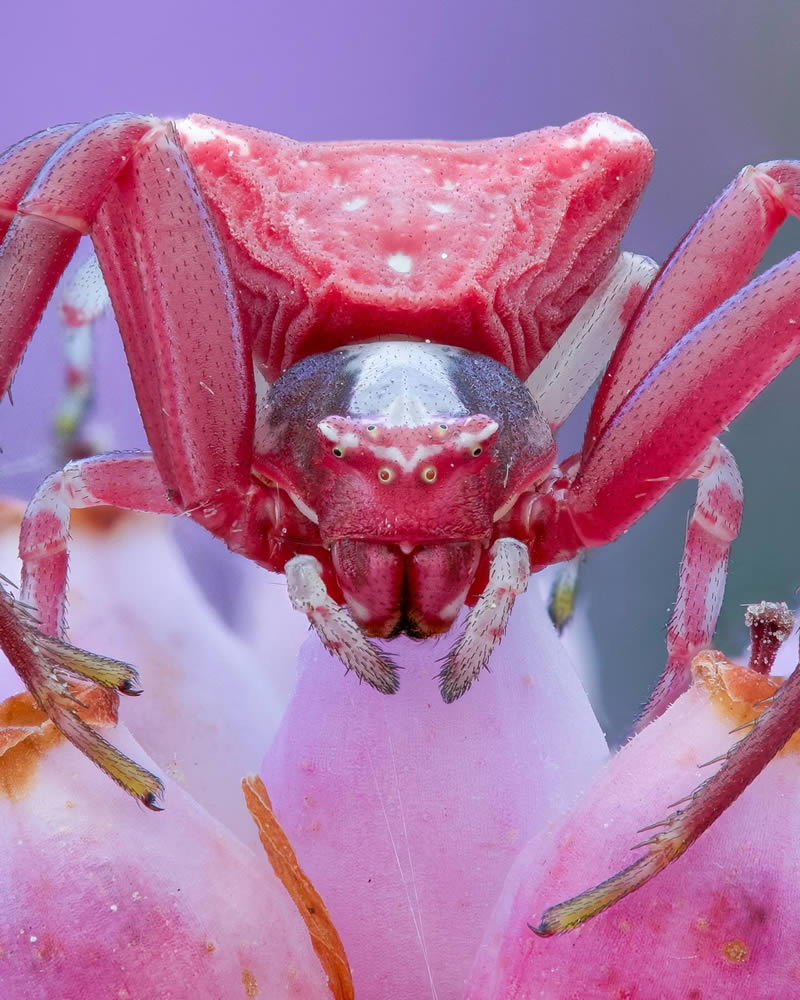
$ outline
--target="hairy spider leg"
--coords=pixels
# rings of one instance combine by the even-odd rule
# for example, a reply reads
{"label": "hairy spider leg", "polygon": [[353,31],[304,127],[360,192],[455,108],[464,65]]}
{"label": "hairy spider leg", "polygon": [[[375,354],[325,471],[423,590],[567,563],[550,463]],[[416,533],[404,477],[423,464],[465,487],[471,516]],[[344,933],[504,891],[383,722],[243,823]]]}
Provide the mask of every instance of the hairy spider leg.
{"label": "hairy spider leg", "polygon": [[[66,536],[70,503],[60,507],[54,498],[64,491],[73,505],[101,503],[174,513],[184,511],[218,534],[237,519],[250,477],[254,400],[252,367],[244,343],[225,258],[190,168],[171,124],[124,115],[102,119],[72,133],[51,153],[51,142],[31,140],[9,159],[15,177],[8,184],[0,174],[0,191],[22,188],[20,159],[26,151],[27,174],[37,171],[22,197],[10,202],[15,212],[0,249],[0,394],[7,389],[38,319],[82,234],[91,233],[116,312],[153,456],[113,458],[51,478],[32,502],[22,539],[26,597],[36,602],[43,627],[56,634],[62,630],[67,564]],[[25,609],[9,598],[0,642],[33,694],[66,736],[129,791],[150,805],[158,791],[118,767],[118,751],[97,751],[99,737],[75,714],[75,706],[42,643],[18,640],[30,624]],[[135,465],[137,476],[125,475]]]}
{"label": "hairy spider leg", "polygon": [[55,430],[64,460],[84,457],[102,450],[84,438],[84,424],[93,400],[93,365],[94,359],[93,326],[109,306],[110,301],[96,255],[92,254],[75,272],[64,291],[59,306],[59,315],[64,327],[65,385],[55,416]]}
{"label": "hairy spider leg", "polygon": [[398,667],[391,656],[369,640],[350,615],[346,608],[336,603],[328,593],[322,574],[322,566],[314,556],[298,555],[287,561],[284,568],[287,580],[288,592],[293,607],[307,616],[312,627],[329,653],[339,658],[347,670],[351,670],[363,681],[385,694],[395,694],[399,686]]}
{"label": "hairy spider leg", "polygon": [[[610,542],[659,500],[675,482],[694,475],[713,459],[714,438],[800,351],[800,253],[795,253],[713,308],[730,283],[730,268],[738,278],[756,262],[747,246],[761,248],[788,211],[797,214],[800,207],[800,162],[778,161],[745,170],[674,253],[611,360],[609,388],[603,386],[595,401],[578,472],[547,511],[525,510],[527,522],[537,527],[537,515],[548,514],[554,531],[538,533],[537,560],[550,553]],[[689,807],[675,814],[664,834],[657,835],[645,858],[596,888],[545,913],[538,931],[553,934],[583,921],[642,884],[684,851],[755,777],[800,724],[794,679],[753,729],[729,754],[721,771],[696,791]],[[717,472],[713,464],[701,478],[697,517],[689,527],[667,670],[647,711],[650,718],[684,687],[688,656],[701,636],[712,634],[723,586],[721,568],[740,515],[739,477],[728,454],[719,450]],[[676,310],[691,318],[709,304],[714,310],[685,333],[663,333]],[[654,362],[648,336],[661,329],[665,354]],[[700,251],[695,260],[693,233],[699,241]],[[716,207],[727,223],[717,226]],[[639,382],[616,384],[629,377]]]}
{"label": "hairy spider leg", "polygon": [[691,478],[698,479],[696,500],[687,528],[686,539],[680,567],[678,596],[667,629],[667,664],[635,728],[637,732],[664,711],[689,687],[691,662],[696,654],[711,644],[724,594],[730,546],[738,534],[741,523],[743,500],[743,487],[738,469],[730,451],[714,438],[700,467]]}
{"label": "hairy spider leg", "polygon": [[490,549],[489,581],[468,616],[463,632],[446,655],[439,677],[441,694],[445,702],[453,702],[466,692],[473,682],[487,665],[492,652],[504,636],[508,620],[517,596],[526,590],[530,574],[530,559],[526,545],[514,538],[498,538]]}

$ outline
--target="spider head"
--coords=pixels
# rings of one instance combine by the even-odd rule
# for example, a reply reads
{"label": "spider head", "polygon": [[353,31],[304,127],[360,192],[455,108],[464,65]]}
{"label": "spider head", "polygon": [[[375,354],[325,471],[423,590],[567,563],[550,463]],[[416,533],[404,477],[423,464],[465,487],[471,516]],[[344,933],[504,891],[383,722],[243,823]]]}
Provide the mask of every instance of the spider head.
{"label": "spider head", "polygon": [[488,505],[480,502],[485,493],[484,475],[494,458],[494,445],[500,428],[497,422],[481,413],[462,417],[446,417],[415,426],[389,424],[384,420],[330,415],[318,423],[319,444],[322,450],[322,464],[328,473],[324,509],[333,515],[327,518],[335,535],[364,536],[367,523],[373,524],[369,535],[411,542],[440,537],[446,524],[452,537],[453,517],[463,522],[459,526],[468,538],[486,532],[492,520]]}

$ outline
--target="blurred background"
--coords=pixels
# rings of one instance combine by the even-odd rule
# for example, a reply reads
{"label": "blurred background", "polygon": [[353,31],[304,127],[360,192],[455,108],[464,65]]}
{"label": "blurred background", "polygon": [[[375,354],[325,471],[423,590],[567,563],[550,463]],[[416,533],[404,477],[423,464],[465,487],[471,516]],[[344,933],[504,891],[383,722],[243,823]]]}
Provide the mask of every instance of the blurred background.
{"label": "blurred background", "polygon": [[[177,116],[196,111],[309,140],[392,137],[468,139],[510,134],[570,120],[591,111],[608,111],[628,119],[648,134],[657,151],[655,175],[623,246],[661,260],[743,164],[780,157],[800,157],[797,48],[800,8],[794,0],[754,4],[749,0],[655,3],[516,0],[326,0],[230,2],[143,0],[132,6],[87,1],[68,5],[35,1],[4,10],[4,51],[0,69],[0,148],[46,126],[124,110]],[[651,689],[664,661],[664,632],[677,586],[677,571],[694,485],[682,485],[615,544],[590,554],[583,569],[579,601],[595,640],[602,685],[596,711],[612,739],[620,740]],[[761,598],[795,602],[800,579],[800,532],[794,518],[799,484],[796,442],[800,428],[799,361],[766,390],[724,437],[742,470],[746,498],[743,531],[735,546],[716,644],[733,654],[746,645],[741,605]],[[52,309],[28,352],[14,386],[14,405],[0,405],[0,491],[28,498],[40,480],[57,466],[50,428],[63,374],[59,324]],[[110,320],[100,323],[97,420],[114,448],[145,446],[119,343]],[[186,524],[180,528],[190,559],[226,617],[234,618],[239,604],[240,569],[222,545]],[[764,264],[771,264],[800,246],[800,225],[789,222],[775,241]],[[563,455],[579,447],[585,406],[563,431]]]}

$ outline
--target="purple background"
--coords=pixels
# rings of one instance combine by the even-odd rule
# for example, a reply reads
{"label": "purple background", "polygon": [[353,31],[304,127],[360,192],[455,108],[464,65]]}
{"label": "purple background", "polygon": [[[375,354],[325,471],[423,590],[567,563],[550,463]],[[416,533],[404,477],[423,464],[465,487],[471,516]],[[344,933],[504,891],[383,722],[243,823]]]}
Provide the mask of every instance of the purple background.
{"label": "purple background", "polygon": [[[800,154],[797,53],[800,10],[794,2],[757,5],[747,0],[705,3],[637,4],[627,1],[546,4],[528,0],[441,0],[238,3],[171,2],[46,4],[39,1],[6,9],[0,91],[4,95],[0,147],[54,122],[86,120],[119,109],[173,115],[198,111],[307,139],[398,137],[471,138],[505,134],[569,120],[592,110],[614,111],[648,133],[658,152],[656,174],[625,245],[662,259],[704,207],[746,162]],[[674,594],[680,547],[693,487],[681,487],[615,545],[589,557],[582,590],[610,679],[605,721],[616,732],[636,713],[663,661],[663,629]],[[733,652],[745,641],[739,604],[756,598],[791,599],[800,578],[800,545],[793,521],[798,484],[796,470],[798,417],[793,404],[800,376],[795,366],[752,406],[726,438],[742,468],[748,497],[742,538],[736,546],[719,640]],[[14,386],[15,407],[2,403],[0,489],[26,496],[55,464],[48,436],[51,408],[60,385],[58,324],[49,317],[36,337]],[[144,444],[111,321],[101,330],[99,415],[113,426],[116,447]],[[227,615],[235,602],[235,566],[219,544],[191,536],[192,559],[229,581],[217,598]],[[800,226],[788,225],[769,254],[771,263],[800,244]],[[575,423],[566,430],[573,438],[581,432]]]}

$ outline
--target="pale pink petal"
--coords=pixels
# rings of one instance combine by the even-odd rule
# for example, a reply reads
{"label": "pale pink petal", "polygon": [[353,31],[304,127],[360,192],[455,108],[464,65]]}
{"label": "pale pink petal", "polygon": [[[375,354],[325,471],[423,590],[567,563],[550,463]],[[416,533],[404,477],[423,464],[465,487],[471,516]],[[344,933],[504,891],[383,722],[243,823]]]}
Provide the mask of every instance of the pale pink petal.
{"label": "pale pink petal", "polygon": [[[107,508],[77,512],[72,517],[69,604],[70,642],[131,663],[139,670],[143,696],[121,699],[120,716],[157,764],[157,772],[169,775],[248,843],[257,844],[255,832],[242,800],[239,779],[257,769],[275,731],[282,707],[270,680],[274,651],[267,647],[258,655],[228,629],[201,593],[173,539],[166,519],[142,515],[111,513]],[[6,506],[0,513],[0,571],[15,579],[19,508]],[[285,594],[275,593],[274,603],[286,608]]]}
{"label": "pale pink petal", "polygon": [[[573,615],[562,631],[561,640],[573,664],[592,705],[597,708],[602,705],[604,696],[604,679],[603,666],[600,662],[589,616],[591,596],[579,589],[579,595]],[[531,586],[536,585],[545,604],[549,602],[553,585],[559,566],[554,566],[539,572],[531,582]]]}
{"label": "pale pink petal", "polygon": [[260,651],[268,671],[275,704],[283,711],[294,689],[297,678],[297,660],[300,647],[309,634],[309,623],[305,615],[293,609],[288,596],[285,576],[265,570],[253,563],[243,561],[242,570],[243,585],[237,612],[234,616],[235,631],[252,649]]}
{"label": "pale pink petal", "polygon": [[442,1000],[461,997],[471,961],[509,865],[526,839],[566,809],[607,756],[605,743],[582,688],[533,588],[519,602],[491,668],[458,702],[444,705],[434,679],[453,634],[436,643],[397,639],[389,647],[403,666],[399,693],[390,697],[359,684],[312,639],[303,646],[298,686],[262,773],[277,814],[296,850],[300,861],[325,899],[353,967],[356,996],[371,1000],[417,1000],[430,995]]}
{"label": "pale pink petal", "polygon": [[[241,1000],[287,997],[320,1000],[329,995],[325,978],[302,919],[262,854],[255,854],[188,797],[174,782],[168,782],[169,809],[158,816],[136,807],[127,796],[65,742],[42,737],[26,741],[0,755],[0,990],[3,1000]],[[125,752],[142,761],[143,751],[121,726],[109,732]]]}
{"label": "pale pink petal", "polygon": [[739,736],[729,733],[743,718],[736,699],[749,710],[767,679],[738,667],[737,671],[758,679],[752,684],[737,673],[725,678],[737,695],[724,706],[710,680],[696,683],[680,700],[632,741],[604,769],[565,821],[533,838],[515,864],[489,926],[467,993],[468,1000],[560,1000],[564,997],[663,1000],[721,1000],[728,997],[774,1000],[800,995],[800,961],[797,950],[800,818],[797,806],[800,783],[800,758],[795,750],[776,758],[742,795],[688,851],[651,882],[577,929],[557,937],[538,939],[526,925],[537,924],[545,908],[581,892],[630,864],[643,851],[631,852],[631,845],[652,835],[636,831],[668,816],[670,805],[693,791],[718,765],[703,769],[697,766],[725,752]]}

